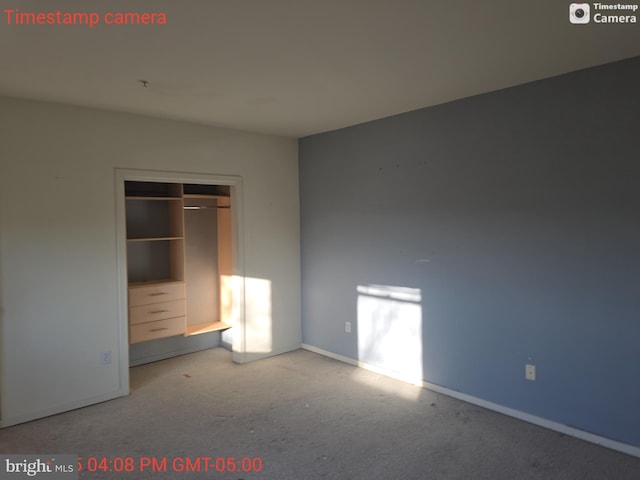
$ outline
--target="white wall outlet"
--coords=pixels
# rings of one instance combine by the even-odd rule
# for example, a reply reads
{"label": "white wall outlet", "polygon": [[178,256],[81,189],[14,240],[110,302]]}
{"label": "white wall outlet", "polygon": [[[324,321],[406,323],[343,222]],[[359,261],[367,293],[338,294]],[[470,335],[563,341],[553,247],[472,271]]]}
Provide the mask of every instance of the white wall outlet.
{"label": "white wall outlet", "polygon": [[111,356],[112,352],[110,351],[102,351],[101,354],[100,361],[101,365],[106,365],[111,364]]}
{"label": "white wall outlet", "polygon": [[536,366],[532,364],[525,364],[525,379],[531,381],[535,381],[536,379]]}
{"label": "white wall outlet", "polygon": [[345,322],[345,332],[347,333],[351,333],[351,322]]}

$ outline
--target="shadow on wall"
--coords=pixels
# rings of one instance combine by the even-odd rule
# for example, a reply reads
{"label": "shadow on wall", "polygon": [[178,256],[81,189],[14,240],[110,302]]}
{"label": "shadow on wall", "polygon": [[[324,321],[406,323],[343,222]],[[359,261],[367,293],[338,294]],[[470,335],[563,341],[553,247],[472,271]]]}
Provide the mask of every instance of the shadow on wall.
{"label": "shadow on wall", "polygon": [[358,295],[357,306],[357,341],[359,361],[385,370],[402,380],[418,385],[422,385],[423,376],[422,313],[422,295],[420,289],[407,287],[379,285],[358,285],[357,290]]}

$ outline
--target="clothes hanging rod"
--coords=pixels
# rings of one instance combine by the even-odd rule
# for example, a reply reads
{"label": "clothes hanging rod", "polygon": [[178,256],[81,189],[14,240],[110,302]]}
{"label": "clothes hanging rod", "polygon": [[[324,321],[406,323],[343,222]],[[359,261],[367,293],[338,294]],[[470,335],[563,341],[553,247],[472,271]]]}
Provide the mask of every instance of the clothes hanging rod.
{"label": "clothes hanging rod", "polygon": [[183,206],[184,211],[185,210],[192,210],[211,209],[227,209],[231,207],[229,206]]}

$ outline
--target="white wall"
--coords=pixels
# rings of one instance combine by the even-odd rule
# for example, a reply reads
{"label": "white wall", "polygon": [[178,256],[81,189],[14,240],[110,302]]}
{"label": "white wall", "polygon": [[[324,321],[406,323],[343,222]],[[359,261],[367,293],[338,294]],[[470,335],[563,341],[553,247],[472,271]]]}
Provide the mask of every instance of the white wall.
{"label": "white wall", "polygon": [[[268,280],[271,298],[270,349],[254,352],[247,343],[247,360],[298,348],[300,340],[299,200],[298,199],[297,140],[91,109],[0,97],[0,309],[2,332],[2,412],[2,427],[112,398],[127,391],[119,375],[116,207],[114,169],[128,168],[242,176],[243,187],[244,268],[246,277]],[[113,364],[100,366],[100,351],[113,350]]]}

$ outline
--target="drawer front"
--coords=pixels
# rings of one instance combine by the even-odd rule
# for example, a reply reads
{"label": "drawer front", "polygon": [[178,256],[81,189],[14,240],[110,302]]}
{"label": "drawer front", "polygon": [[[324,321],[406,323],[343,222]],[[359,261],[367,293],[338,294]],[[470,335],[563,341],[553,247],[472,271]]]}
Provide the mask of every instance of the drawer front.
{"label": "drawer front", "polygon": [[132,344],[166,337],[185,334],[185,317],[179,317],[168,319],[155,321],[137,325],[131,325],[129,328],[129,342]]}
{"label": "drawer front", "polygon": [[185,300],[176,300],[172,301],[135,306],[129,308],[129,324],[133,325],[164,319],[178,317],[184,317],[186,313],[186,304]]}
{"label": "drawer front", "polygon": [[129,307],[170,301],[185,298],[185,284],[181,282],[172,282],[170,283],[160,283],[151,285],[139,286],[129,288]]}

